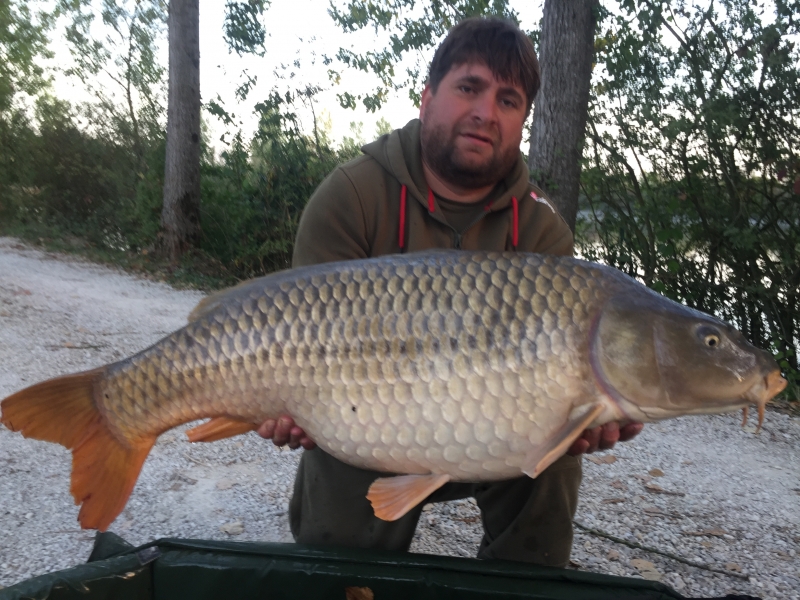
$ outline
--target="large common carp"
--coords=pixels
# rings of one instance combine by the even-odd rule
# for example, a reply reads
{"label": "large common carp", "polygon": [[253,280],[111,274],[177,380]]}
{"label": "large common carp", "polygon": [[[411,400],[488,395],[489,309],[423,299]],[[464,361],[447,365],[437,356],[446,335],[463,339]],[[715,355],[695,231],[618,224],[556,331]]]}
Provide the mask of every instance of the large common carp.
{"label": "large common carp", "polygon": [[192,313],[188,325],[134,356],[99,368],[39,383],[2,400],[2,424],[26,436],[62,444],[73,451],[72,491],[83,527],[105,530],[124,507],[149,451],[160,434],[180,424],[210,416],[213,420],[190,431],[190,439],[208,441],[248,431],[267,418],[289,413],[317,444],[334,456],[357,467],[407,475],[378,479],[368,494],[378,517],[397,519],[447,481],[498,480],[538,474],[563,454],[584,429],[614,420],[652,421],[679,415],[727,412],[757,404],[761,421],[765,404],[787,385],[771,355],[752,346],[730,325],[662,297],[615,269],[571,258],[519,253],[436,251],[318,265],[268,275],[206,298]]}

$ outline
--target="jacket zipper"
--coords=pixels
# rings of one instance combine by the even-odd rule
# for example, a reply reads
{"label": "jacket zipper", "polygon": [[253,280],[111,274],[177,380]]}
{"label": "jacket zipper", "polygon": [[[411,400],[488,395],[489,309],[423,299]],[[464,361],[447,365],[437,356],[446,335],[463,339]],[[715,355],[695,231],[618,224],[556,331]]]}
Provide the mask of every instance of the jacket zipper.
{"label": "jacket zipper", "polygon": [[462,245],[463,238],[463,234],[468,231],[486,216],[489,212],[488,210],[484,210],[481,214],[468,225],[463,231],[463,233],[458,232],[453,226],[448,223],[447,224],[454,233],[454,249],[461,249]]}

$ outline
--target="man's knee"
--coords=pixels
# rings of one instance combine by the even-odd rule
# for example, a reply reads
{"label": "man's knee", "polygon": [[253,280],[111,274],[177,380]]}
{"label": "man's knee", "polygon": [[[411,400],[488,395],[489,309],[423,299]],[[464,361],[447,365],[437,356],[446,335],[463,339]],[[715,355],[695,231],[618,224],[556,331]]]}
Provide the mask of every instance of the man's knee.
{"label": "man's knee", "polygon": [[522,478],[489,486],[476,494],[483,514],[485,534],[478,554],[479,558],[493,558],[520,561],[549,566],[565,567],[569,560],[573,536],[572,521],[577,507],[578,491],[581,480],[581,463],[579,458],[566,456],[557,461],[536,479]]}

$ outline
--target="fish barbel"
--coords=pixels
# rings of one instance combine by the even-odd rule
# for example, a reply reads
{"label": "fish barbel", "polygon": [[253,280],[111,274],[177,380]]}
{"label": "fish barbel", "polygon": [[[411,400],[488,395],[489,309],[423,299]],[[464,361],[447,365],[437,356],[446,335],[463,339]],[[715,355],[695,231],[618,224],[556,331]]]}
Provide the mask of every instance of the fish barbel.
{"label": "fish barbel", "polygon": [[211,441],[251,430],[266,419],[288,413],[324,451],[356,467],[405,475],[377,479],[367,495],[380,519],[396,520],[447,481],[485,481],[537,475],[562,455],[585,429],[614,420],[652,421],[680,415],[727,412],[757,404],[761,421],[765,404],[787,385],[771,355],[750,345],[738,331],[717,319],[668,300],[615,269],[571,258],[522,253],[438,251],[318,265],[275,273],[207,297],[197,306],[186,326],[132,357],[103,367],[42,382],[11,395],[0,403],[3,425],[26,436],[62,444],[73,451],[72,489],[82,527],[105,530],[122,510],[157,436],[174,427],[200,418],[213,418],[189,432],[189,439]]}

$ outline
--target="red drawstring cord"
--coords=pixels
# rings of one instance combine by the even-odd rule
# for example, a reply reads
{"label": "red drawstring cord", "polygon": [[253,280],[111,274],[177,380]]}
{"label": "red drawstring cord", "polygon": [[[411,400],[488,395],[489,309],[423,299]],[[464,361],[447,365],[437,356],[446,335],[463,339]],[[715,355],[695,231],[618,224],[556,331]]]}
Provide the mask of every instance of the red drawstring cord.
{"label": "red drawstring cord", "polygon": [[428,209],[430,213],[436,212],[435,211],[435,205],[434,194],[430,188],[429,187],[428,200]]}
{"label": "red drawstring cord", "polygon": [[519,214],[518,201],[516,197],[512,197],[512,246],[515,252],[518,244],[519,232]]}
{"label": "red drawstring cord", "polygon": [[401,252],[404,251],[405,243],[405,230],[406,208],[407,188],[406,184],[401,186],[400,205],[400,213],[399,236],[399,245]]}

